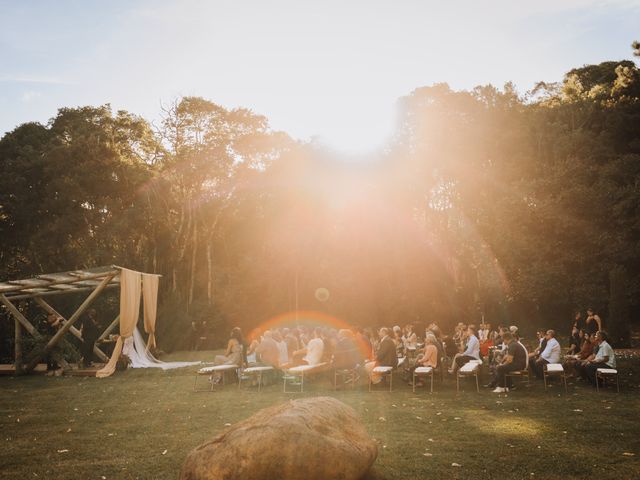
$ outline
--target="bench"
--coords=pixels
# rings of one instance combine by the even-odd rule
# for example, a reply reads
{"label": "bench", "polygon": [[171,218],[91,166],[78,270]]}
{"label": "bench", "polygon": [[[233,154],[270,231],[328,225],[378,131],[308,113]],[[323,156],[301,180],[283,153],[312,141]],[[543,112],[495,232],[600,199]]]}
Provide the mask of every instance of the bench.
{"label": "bench", "polygon": [[275,370],[273,366],[256,366],[252,367],[249,367],[242,370],[239,375],[238,388],[242,387],[241,386],[242,379],[250,379],[255,378],[257,382],[258,388],[258,392],[260,392],[263,385],[263,376],[265,373],[272,372]]}
{"label": "bench", "polygon": [[563,380],[565,389],[565,393],[568,393],[566,375],[562,364],[558,363],[551,363],[544,365],[543,372],[543,376],[545,391],[547,390],[547,377],[558,376]]}
{"label": "bench", "polygon": [[604,386],[607,378],[611,378],[611,379],[615,378],[616,383],[617,393],[619,393],[619,385],[618,374],[617,369],[611,368],[598,368],[596,371],[596,388],[599,393],[599,381],[602,380]]}
{"label": "bench", "polygon": [[[304,376],[324,369],[327,365],[326,361],[315,365],[302,365],[286,369],[283,376],[283,393],[302,393],[304,390]],[[300,389],[299,392],[287,391],[287,385],[288,381],[290,385],[300,385]]]}
{"label": "bench", "polygon": [[456,375],[457,392],[459,392],[459,380],[464,377],[475,376],[477,392],[480,393],[479,386],[479,375],[480,367],[483,361],[477,360],[471,360],[458,369]]}
{"label": "bench", "polygon": [[205,367],[196,371],[193,390],[196,391],[204,391],[202,390],[197,390],[197,381],[200,376],[210,376],[210,391],[213,391],[214,383],[211,377],[216,373],[220,373],[222,380],[222,385],[226,384],[225,383],[225,377],[227,372],[233,371],[237,371],[240,367],[237,365],[219,365],[215,366]]}
{"label": "bench", "polygon": [[434,369],[431,367],[427,367],[423,366],[421,367],[417,367],[413,372],[413,377],[412,381],[413,389],[413,393],[415,393],[416,381],[417,377],[422,376],[430,376],[430,393],[433,393],[433,385]]}

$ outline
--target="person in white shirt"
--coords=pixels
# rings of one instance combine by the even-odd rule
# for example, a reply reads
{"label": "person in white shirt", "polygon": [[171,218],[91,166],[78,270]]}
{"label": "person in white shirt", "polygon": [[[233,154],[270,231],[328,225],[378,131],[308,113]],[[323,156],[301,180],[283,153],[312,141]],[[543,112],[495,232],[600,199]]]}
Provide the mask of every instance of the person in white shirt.
{"label": "person in white shirt", "polygon": [[615,369],[616,365],[615,352],[608,342],[608,336],[606,332],[602,330],[595,333],[595,340],[599,347],[594,359],[588,361],[581,371],[583,378],[588,379],[594,386],[596,383],[596,373],[598,368],[608,368]]}
{"label": "person in white shirt", "polygon": [[294,353],[294,357],[299,357],[303,355],[302,361],[308,365],[317,365],[321,362],[324,351],[324,343],[321,337],[322,333],[321,328],[317,327],[314,330],[314,337],[308,342],[304,348],[299,350]]}
{"label": "person in white shirt", "polygon": [[545,338],[546,340],[546,344],[544,348],[540,353],[539,358],[537,358],[535,362],[530,362],[533,371],[538,378],[543,378],[544,365],[552,363],[560,363],[561,353],[561,346],[555,337],[556,335],[555,330],[547,330]]}
{"label": "person in white shirt", "polygon": [[476,335],[475,327],[469,326],[466,332],[466,349],[461,353],[455,355],[449,372],[451,374],[455,373],[458,369],[467,363],[472,360],[480,360],[480,343]]}

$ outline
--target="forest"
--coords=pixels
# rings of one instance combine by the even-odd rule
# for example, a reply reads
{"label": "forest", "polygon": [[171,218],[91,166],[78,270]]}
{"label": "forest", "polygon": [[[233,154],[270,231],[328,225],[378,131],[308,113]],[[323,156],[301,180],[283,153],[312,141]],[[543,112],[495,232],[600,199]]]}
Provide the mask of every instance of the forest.
{"label": "forest", "polygon": [[[0,139],[0,280],[13,280],[45,273],[115,264],[161,274],[158,344],[167,351],[187,347],[190,322],[203,322],[225,342],[230,327],[252,328],[270,318],[294,310],[318,310],[355,325],[370,326],[436,322],[448,328],[459,321],[516,324],[525,329],[548,326],[567,330],[575,309],[595,308],[619,347],[628,342],[630,329],[640,312],[640,71],[633,61],[623,60],[573,68],[559,82],[541,82],[522,95],[509,82],[501,88],[487,85],[457,92],[445,84],[420,87],[398,100],[397,128],[385,149],[355,161],[314,142],[301,142],[271,128],[267,118],[245,108],[227,109],[200,97],[180,97],[163,107],[161,121],[153,123],[128,111],[113,111],[109,105],[63,108],[46,124],[22,123]],[[10,353],[14,323],[0,316],[1,354]],[[71,309],[80,299],[66,299],[60,310]]]}

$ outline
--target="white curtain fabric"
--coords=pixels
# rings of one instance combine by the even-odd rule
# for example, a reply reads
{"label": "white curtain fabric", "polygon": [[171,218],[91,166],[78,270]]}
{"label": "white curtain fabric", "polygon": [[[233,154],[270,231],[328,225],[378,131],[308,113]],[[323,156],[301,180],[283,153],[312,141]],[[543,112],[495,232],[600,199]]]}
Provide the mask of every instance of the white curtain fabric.
{"label": "white curtain fabric", "polygon": [[143,295],[144,317],[144,328],[146,333],[148,334],[147,349],[156,350],[155,328],[157,311],[157,301],[159,281],[159,276],[152,274],[142,274],[142,287]]}
{"label": "white curtain fabric", "polygon": [[154,356],[150,354],[143,338],[139,330],[135,327],[133,336],[124,340],[124,345],[122,350],[122,354],[127,355],[131,361],[130,368],[160,368],[164,370],[187,367],[199,364],[202,362],[164,362],[157,360]]}

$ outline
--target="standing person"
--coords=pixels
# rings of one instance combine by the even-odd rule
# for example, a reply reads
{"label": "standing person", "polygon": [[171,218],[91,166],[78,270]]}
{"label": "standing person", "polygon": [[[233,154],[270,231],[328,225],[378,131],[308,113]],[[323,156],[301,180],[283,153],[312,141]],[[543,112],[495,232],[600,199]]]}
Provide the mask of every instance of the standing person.
{"label": "standing person", "polygon": [[602,330],[602,321],[600,317],[594,312],[593,308],[589,307],[587,310],[587,317],[585,327],[586,332],[590,334],[590,335],[594,334],[598,331]]}
{"label": "standing person", "polygon": [[571,336],[569,340],[570,347],[568,353],[569,355],[573,355],[577,354],[580,350],[583,338],[584,338],[584,332],[579,330],[574,324],[572,331]]}
{"label": "standing person", "polygon": [[389,335],[389,329],[384,327],[379,330],[380,341],[375,356],[375,360],[365,364],[365,369],[367,373],[372,379],[372,383],[377,384],[382,380],[382,376],[373,374],[373,369],[378,366],[389,366],[394,368],[397,367],[398,359],[396,352],[396,345],[393,340]]}
{"label": "standing person", "polygon": [[82,334],[82,340],[83,342],[81,347],[82,361],[82,366],[85,368],[92,366],[92,359],[94,346],[99,336],[99,327],[97,319],[97,314],[95,309],[92,308],[87,311],[86,315],[83,319],[81,330]]}
{"label": "standing person", "polygon": [[466,328],[466,349],[461,353],[455,355],[449,373],[451,374],[455,373],[458,369],[467,363],[472,360],[480,360],[480,344],[476,334],[476,329],[471,325]]}
{"label": "standing person", "polygon": [[[62,318],[53,313],[49,313],[46,318],[45,325],[46,334],[49,339],[55,335],[62,325]],[[47,375],[58,375],[60,367],[56,359],[61,355],[57,346],[48,353],[46,358],[47,366]]]}
{"label": "standing person", "polygon": [[576,310],[574,314],[574,321],[573,326],[577,328],[579,330],[584,329],[586,324],[581,312],[581,311]]}
{"label": "standing person", "polygon": [[496,371],[495,383],[497,383],[497,387],[492,391],[495,393],[502,393],[507,392],[511,385],[507,385],[507,373],[514,371],[522,370],[526,368],[527,355],[526,350],[522,344],[509,332],[505,332],[503,335],[503,341],[507,346],[507,351],[500,365],[497,366]]}
{"label": "standing person", "polygon": [[537,378],[543,378],[544,365],[552,363],[560,363],[561,353],[561,347],[559,343],[555,338],[556,334],[554,330],[548,330],[546,333],[546,345],[544,349],[540,354],[538,359],[530,364]]}

